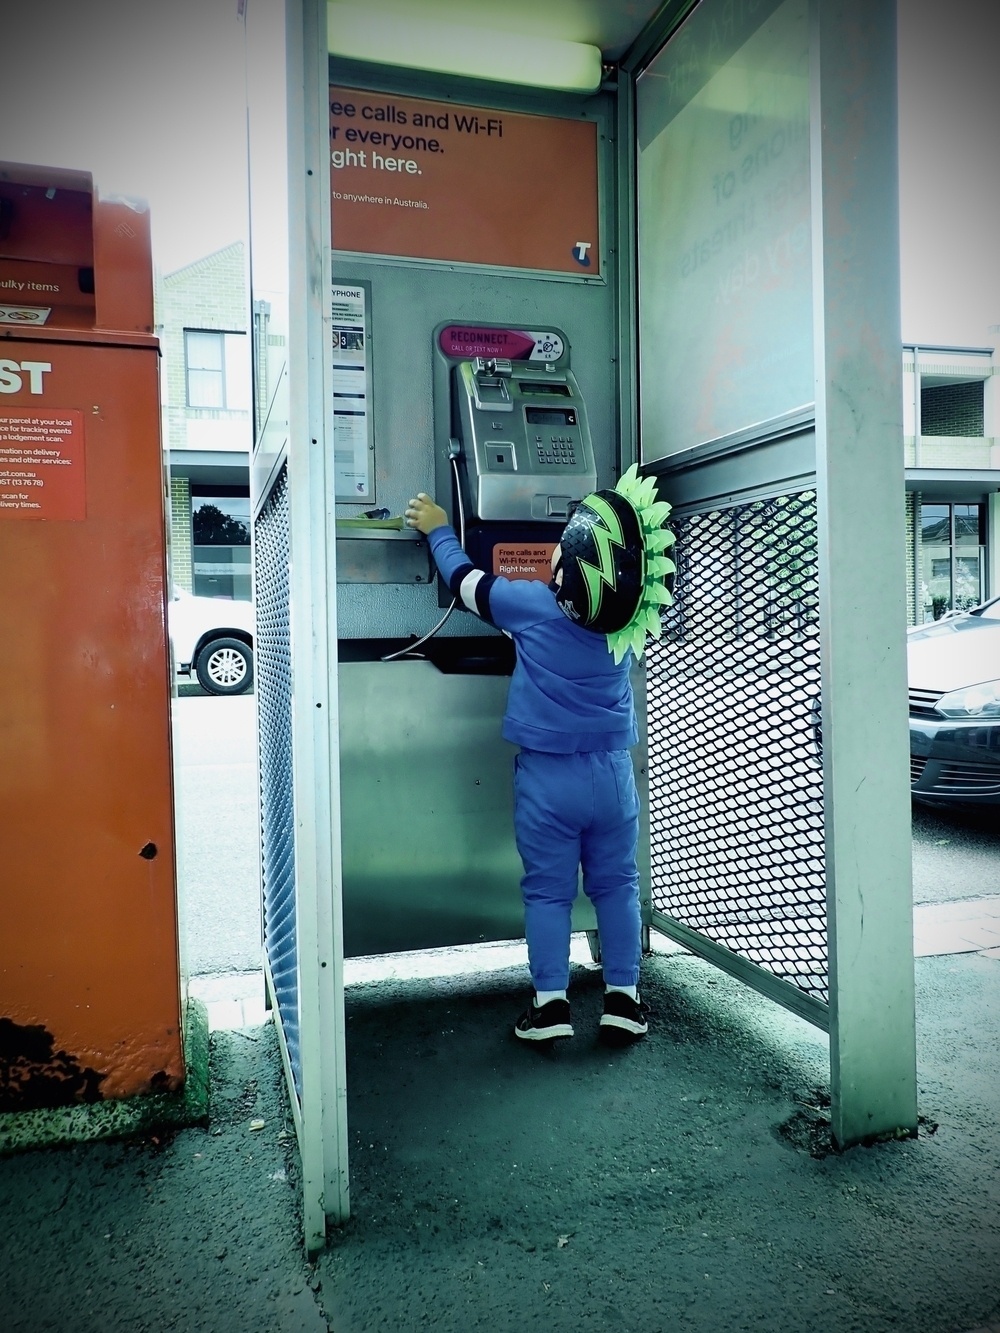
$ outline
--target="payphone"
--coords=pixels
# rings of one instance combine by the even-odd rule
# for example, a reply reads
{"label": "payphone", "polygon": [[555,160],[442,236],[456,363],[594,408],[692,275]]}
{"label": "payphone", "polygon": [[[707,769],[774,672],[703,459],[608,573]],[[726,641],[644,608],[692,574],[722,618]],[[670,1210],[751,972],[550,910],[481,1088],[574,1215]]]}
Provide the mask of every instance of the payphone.
{"label": "payphone", "polygon": [[[450,512],[472,562],[479,568],[510,578],[549,578],[549,559],[575,504],[597,488],[597,469],[584,398],[570,364],[569,343],[561,332],[528,333],[484,327],[460,331],[452,324],[437,330],[437,350],[447,370],[449,436],[438,449],[437,496]],[[443,392],[446,376],[440,374],[435,387]]]}
{"label": "payphone", "polygon": [[[344,943],[347,956],[517,938],[523,933],[523,908],[518,887],[523,869],[513,839],[511,768],[513,749],[500,732],[515,652],[509,639],[469,615],[443,633],[444,619],[417,642],[365,637],[340,638],[339,661]],[[445,322],[433,331],[435,498],[445,507],[474,565],[510,579],[551,579],[550,559],[575,504],[598,488],[598,470],[586,399],[570,364],[569,339],[560,330]],[[581,895],[574,909],[574,929],[594,931],[596,924],[591,904]],[[606,406],[595,393],[592,408],[599,420]],[[418,781],[414,779],[413,754],[424,757]],[[390,821],[397,836],[385,838],[379,830]],[[441,606],[452,603],[451,593],[441,585]]]}

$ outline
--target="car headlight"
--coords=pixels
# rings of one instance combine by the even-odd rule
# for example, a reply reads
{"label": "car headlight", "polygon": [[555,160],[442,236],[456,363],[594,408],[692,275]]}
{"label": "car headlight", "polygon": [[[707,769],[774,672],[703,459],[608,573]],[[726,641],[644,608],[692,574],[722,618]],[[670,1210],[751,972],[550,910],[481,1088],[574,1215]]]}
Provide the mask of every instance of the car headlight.
{"label": "car headlight", "polygon": [[1000,718],[1000,680],[994,680],[947,693],[936,704],[937,711],[945,716],[952,718]]}

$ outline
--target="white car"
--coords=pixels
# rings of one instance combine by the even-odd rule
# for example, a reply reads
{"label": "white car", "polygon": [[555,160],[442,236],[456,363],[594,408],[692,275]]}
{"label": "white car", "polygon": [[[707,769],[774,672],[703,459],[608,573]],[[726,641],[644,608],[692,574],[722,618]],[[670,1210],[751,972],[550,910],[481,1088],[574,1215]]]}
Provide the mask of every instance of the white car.
{"label": "white car", "polygon": [[966,612],[952,613],[908,630],[909,710],[912,795],[923,803],[1000,806],[1000,596]]}
{"label": "white car", "polygon": [[188,675],[194,674],[202,687],[211,694],[230,695],[243,693],[250,688],[254,676],[253,657],[254,611],[251,602],[196,596],[179,589],[168,605],[168,625],[173,663],[178,673]]}

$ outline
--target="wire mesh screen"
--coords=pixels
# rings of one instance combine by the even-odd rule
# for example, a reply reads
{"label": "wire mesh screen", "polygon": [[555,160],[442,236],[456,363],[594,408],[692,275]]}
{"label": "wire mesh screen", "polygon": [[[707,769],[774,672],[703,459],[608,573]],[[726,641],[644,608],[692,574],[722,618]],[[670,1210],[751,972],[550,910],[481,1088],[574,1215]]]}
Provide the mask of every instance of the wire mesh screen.
{"label": "wire mesh screen", "polygon": [[653,908],[825,1003],[828,997],[823,791],[819,723],[820,668],[816,505],[813,491],[763,500],[677,520],[675,603],[667,613],[664,637],[647,652],[647,687],[652,889]]}
{"label": "wire mesh screen", "polygon": [[255,523],[255,562],[258,708],[264,934],[264,943],[296,1090],[301,1091],[300,1039],[295,900],[292,738],[292,694],[289,595],[290,524],[287,469],[285,465]]}

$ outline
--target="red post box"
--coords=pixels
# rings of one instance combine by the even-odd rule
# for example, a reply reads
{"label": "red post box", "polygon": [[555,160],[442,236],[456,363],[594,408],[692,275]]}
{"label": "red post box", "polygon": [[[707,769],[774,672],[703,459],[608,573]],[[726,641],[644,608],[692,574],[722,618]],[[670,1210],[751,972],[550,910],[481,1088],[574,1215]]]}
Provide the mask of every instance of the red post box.
{"label": "red post box", "polygon": [[170,745],[163,468],[148,215],[144,208],[100,199],[86,173],[0,163],[0,884],[0,1110],[23,1110],[177,1088],[183,1078]]}

